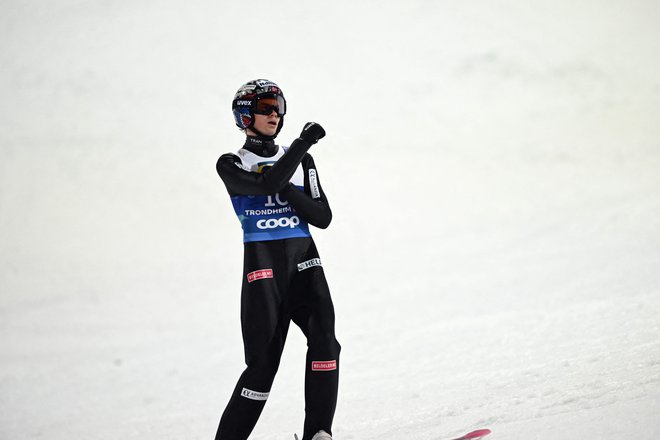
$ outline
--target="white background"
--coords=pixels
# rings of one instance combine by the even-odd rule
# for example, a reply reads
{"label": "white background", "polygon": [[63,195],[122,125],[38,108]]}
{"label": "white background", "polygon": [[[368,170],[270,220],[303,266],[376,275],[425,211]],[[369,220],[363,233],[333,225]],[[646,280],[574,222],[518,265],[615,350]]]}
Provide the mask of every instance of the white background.
{"label": "white background", "polygon": [[[446,439],[480,427],[492,428],[492,439],[652,438],[660,434],[660,5],[651,0],[437,1],[296,2],[3,0],[0,13],[0,439],[210,439],[243,365],[239,318],[242,248],[240,226],[214,167],[218,155],[238,149],[243,140],[230,115],[231,98],[242,82],[268,77],[283,88],[290,107],[279,142],[288,145],[309,119],[322,123],[329,135],[311,149],[335,216],[330,229],[314,232],[336,305],[338,338],[343,345],[340,396],[334,425],[335,439]],[[302,428],[305,340],[294,325],[269,402],[251,439],[289,439]]]}

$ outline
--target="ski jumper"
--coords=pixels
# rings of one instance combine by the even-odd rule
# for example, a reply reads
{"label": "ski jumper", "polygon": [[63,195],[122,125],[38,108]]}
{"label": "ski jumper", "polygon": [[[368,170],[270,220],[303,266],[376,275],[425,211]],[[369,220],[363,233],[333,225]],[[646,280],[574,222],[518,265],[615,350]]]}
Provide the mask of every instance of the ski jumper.
{"label": "ski jumper", "polygon": [[271,140],[249,136],[244,146],[235,154],[223,154],[217,162],[217,171],[225,184],[235,210],[243,229],[244,259],[241,299],[241,321],[246,363],[247,367],[241,375],[220,421],[215,440],[247,440],[266,403],[282,354],[290,321],[300,327],[307,339],[305,386],[305,416],[303,440],[309,440],[320,429],[330,433],[337,400],[340,345],[335,338],[333,305],[320,258],[309,230],[309,225],[325,228],[330,224],[332,214],[312,158],[307,152],[311,145],[298,137],[287,150]]}

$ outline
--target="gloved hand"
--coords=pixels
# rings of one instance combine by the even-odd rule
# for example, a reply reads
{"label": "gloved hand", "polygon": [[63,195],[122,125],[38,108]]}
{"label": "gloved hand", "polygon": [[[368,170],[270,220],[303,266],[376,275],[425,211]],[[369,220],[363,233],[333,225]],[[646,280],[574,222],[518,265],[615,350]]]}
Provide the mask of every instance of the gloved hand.
{"label": "gloved hand", "polygon": [[309,122],[305,124],[305,125],[300,135],[301,139],[311,144],[315,144],[320,139],[324,137],[326,133],[320,124],[313,122]]}

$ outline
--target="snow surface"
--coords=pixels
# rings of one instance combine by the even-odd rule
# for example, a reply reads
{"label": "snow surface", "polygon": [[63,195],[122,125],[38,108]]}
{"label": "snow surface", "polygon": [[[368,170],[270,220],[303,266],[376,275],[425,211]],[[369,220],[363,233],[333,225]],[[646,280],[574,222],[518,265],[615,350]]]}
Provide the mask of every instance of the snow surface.
{"label": "snow surface", "polygon": [[[239,318],[242,247],[240,229],[214,165],[219,154],[237,149],[243,138],[232,122],[229,105],[233,92],[248,79],[267,77],[282,85],[290,105],[280,142],[289,143],[309,119],[322,123],[329,133],[312,151],[336,218],[328,230],[314,230],[336,305],[338,338],[343,345],[340,397],[334,425],[335,439],[446,439],[483,426],[494,430],[491,439],[656,439],[660,429],[660,2],[648,0],[521,1],[503,0],[277,2],[3,0],[0,11],[0,439],[210,439],[243,365]],[[251,439],[290,439],[303,423],[304,338],[294,325],[269,402]]]}

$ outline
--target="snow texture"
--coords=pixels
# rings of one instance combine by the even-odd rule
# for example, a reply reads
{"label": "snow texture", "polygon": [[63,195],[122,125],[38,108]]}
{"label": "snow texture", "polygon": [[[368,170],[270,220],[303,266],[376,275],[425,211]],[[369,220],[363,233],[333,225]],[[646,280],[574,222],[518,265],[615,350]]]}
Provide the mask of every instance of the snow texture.
{"label": "snow texture", "polygon": [[[446,439],[484,426],[493,430],[490,439],[606,439],[657,438],[660,431],[660,2],[639,0],[335,1],[282,2],[3,0],[0,9],[0,440],[210,439],[243,365],[239,315],[242,251],[240,227],[214,166],[218,155],[239,148],[243,137],[233,124],[229,104],[236,89],[247,80],[265,76],[282,85],[290,106],[279,142],[291,143],[306,121],[319,121],[329,134],[311,150],[335,216],[330,229],[313,231],[336,304],[338,338],[343,346],[340,397],[333,429],[337,440]],[[288,439],[302,428],[305,340],[294,325],[269,401],[251,440]]]}

